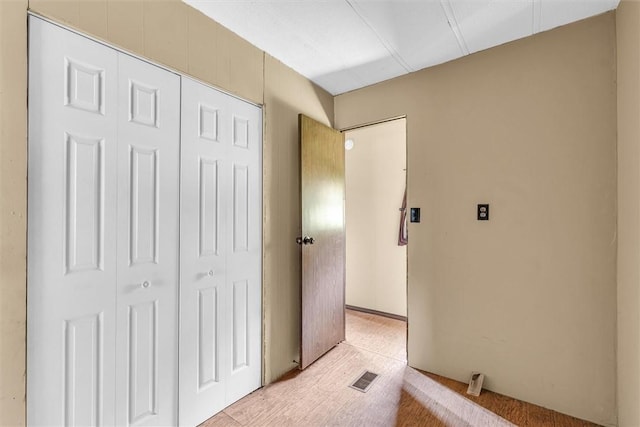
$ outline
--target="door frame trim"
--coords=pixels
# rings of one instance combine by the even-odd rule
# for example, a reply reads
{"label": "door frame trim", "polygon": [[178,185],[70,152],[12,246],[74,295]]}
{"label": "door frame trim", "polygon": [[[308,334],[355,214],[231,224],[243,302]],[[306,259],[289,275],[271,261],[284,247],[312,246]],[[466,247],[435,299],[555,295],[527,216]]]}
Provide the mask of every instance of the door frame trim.
{"label": "door frame trim", "polygon": [[371,126],[385,123],[397,120],[403,119],[407,120],[407,115],[398,115],[400,116],[396,116],[385,119],[378,120],[348,127],[339,129],[339,131],[343,133],[345,132],[354,130]]}
{"label": "door frame trim", "polygon": [[[409,139],[408,132],[409,134],[408,118],[406,114],[373,121],[362,124],[341,128],[339,132],[343,133],[354,130],[403,119],[405,120],[405,142],[404,146],[406,155],[405,170],[405,189],[407,196],[409,193],[409,150],[408,143]],[[409,343],[408,339],[409,329],[409,319],[410,319],[408,306],[409,296],[409,256],[410,246],[407,242],[407,249],[405,277],[405,292],[407,300],[407,307],[406,315],[403,319],[406,323],[406,335],[407,339],[405,348],[407,357],[407,364],[409,359]],[[345,304],[345,309],[353,309],[357,311],[364,311],[367,309],[362,309]],[[346,290],[346,279],[345,281],[345,292]]]}

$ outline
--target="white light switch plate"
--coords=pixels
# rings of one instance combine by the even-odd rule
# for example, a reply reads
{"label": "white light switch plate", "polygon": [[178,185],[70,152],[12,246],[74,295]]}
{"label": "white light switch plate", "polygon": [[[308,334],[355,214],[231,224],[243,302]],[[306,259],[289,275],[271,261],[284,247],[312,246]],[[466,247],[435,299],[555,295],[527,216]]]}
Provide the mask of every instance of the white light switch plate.
{"label": "white light switch plate", "polygon": [[469,386],[467,392],[467,394],[475,396],[479,396],[482,389],[484,378],[484,374],[476,372],[472,372],[469,382]]}

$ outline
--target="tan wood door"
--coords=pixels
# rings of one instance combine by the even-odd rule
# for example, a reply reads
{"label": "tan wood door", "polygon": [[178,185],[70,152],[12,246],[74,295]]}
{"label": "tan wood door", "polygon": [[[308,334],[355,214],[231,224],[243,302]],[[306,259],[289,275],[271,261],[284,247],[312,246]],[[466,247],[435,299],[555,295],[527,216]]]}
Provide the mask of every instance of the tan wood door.
{"label": "tan wood door", "polygon": [[302,252],[301,323],[301,332],[300,369],[304,369],[336,345],[345,339],[345,231],[344,208],[345,197],[344,170],[344,152],[343,137],[341,133],[301,114],[299,120],[299,128],[301,148],[301,187],[302,235],[298,242],[301,246]]}

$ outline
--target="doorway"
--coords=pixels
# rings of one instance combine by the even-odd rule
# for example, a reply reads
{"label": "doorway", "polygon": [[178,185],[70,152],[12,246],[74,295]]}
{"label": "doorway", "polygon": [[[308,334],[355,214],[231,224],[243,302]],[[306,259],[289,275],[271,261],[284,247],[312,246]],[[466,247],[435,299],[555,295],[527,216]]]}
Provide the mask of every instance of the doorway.
{"label": "doorway", "polygon": [[345,144],[346,218],[346,281],[345,288],[346,304],[348,308],[405,320],[407,315],[407,246],[399,243],[403,199],[406,187],[406,117],[344,131]]}

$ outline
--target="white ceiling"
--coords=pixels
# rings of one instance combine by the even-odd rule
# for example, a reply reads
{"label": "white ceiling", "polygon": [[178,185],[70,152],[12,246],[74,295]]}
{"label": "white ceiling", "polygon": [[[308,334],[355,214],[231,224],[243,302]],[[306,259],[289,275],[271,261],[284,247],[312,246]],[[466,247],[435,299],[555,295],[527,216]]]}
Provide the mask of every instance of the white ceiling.
{"label": "white ceiling", "polygon": [[335,95],[455,59],[485,49],[617,8],[619,0],[183,0],[248,41]]}

